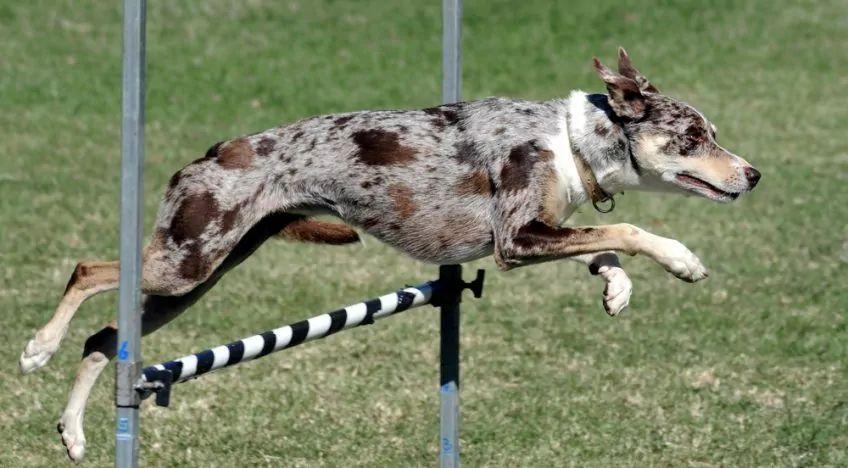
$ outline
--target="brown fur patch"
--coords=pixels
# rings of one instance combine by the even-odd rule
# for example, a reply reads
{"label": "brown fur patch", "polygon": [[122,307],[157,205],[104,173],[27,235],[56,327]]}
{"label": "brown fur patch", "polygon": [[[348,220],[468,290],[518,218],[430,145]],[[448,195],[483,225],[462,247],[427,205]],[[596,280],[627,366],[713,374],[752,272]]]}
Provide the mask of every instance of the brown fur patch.
{"label": "brown fur patch", "polygon": [[168,191],[172,191],[178,186],[180,181],[182,177],[182,170],[180,170],[173,174],[173,175],[170,179],[168,185]]}
{"label": "brown fur patch", "polygon": [[519,229],[512,241],[518,246],[527,249],[531,249],[548,244],[559,242],[568,239],[572,240],[576,243],[581,243],[581,241],[591,235],[594,230],[593,228],[557,228],[539,220],[534,220]]}
{"label": "brown fur patch", "polygon": [[204,157],[205,159],[209,159],[216,158],[218,155],[220,148],[225,142],[222,141],[215,144],[207,150],[207,151]]}
{"label": "brown fur patch", "polygon": [[413,202],[412,198],[413,192],[409,187],[401,184],[394,184],[387,189],[394,203],[395,211],[400,219],[406,219],[413,215],[417,209],[417,205]]}
{"label": "brown fur patch", "polygon": [[537,159],[536,151],[532,143],[530,142],[515,147],[511,150],[507,160],[501,170],[500,176],[501,188],[505,190],[516,191],[526,188],[529,184],[532,171]]}
{"label": "brown fur patch", "polygon": [[359,239],[358,233],[354,230],[346,225],[339,223],[332,223],[309,219],[301,219],[291,223],[281,230],[278,236],[282,238],[290,240],[323,244],[334,245],[339,245],[357,242]]}
{"label": "brown fur patch", "polygon": [[196,243],[189,246],[189,253],[181,260],[178,270],[180,277],[190,280],[200,280],[208,274],[211,265],[209,259],[203,257],[200,251],[200,246]]}
{"label": "brown fur patch", "polygon": [[427,114],[435,117],[433,120],[433,124],[440,129],[444,129],[447,125],[456,125],[459,121],[459,117],[456,108],[456,104],[450,104],[441,106],[422,109]]}
{"label": "brown fur patch", "polygon": [[607,127],[600,123],[598,123],[594,128],[594,133],[598,135],[599,136],[605,136],[609,133],[609,129]]}
{"label": "brown fur patch", "polygon": [[481,164],[479,154],[475,145],[473,142],[466,140],[462,140],[454,145],[456,152],[453,157],[461,163],[479,167]]}
{"label": "brown fur patch", "polygon": [[276,143],[274,139],[268,137],[264,137],[256,144],[256,154],[260,156],[266,156],[270,154],[273,150]]}
{"label": "brown fur patch", "polygon": [[258,186],[256,191],[248,198],[238,203],[230,209],[224,212],[223,213],[220,220],[220,228],[222,234],[228,232],[232,229],[239,218],[239,214],[247,207],[255,203],[265,190],[266,184],[263,182]]}
{"label": "brown fur patch", "polygon": [[221,218],[220,224],[221,232],[224,233],[229,232],[234,226],[240,212],[243,207],[241,203],[228,210],[224,212]]}
{"label": "brown fur patch", "polygon": [[416,151],[412,148],[404,146],[399,143],[399,138],[397,133],[376,129],[355,132],[352,137],[359,148],[356,157],[363,163],[369,165],[395,165],[406,164],[415,160]]}
{"label": "brown fur patch", "polygon": [[179,245],[187,241],[197,239],[205,230],[208,225],[220,215],[219,206],[211,192],[204,192],[199,194],[191,194],[186,196],[172,218],[168,231],[172,240]]}
{"label": "brown fur patch", "polygon": [[477,170],[467,174],[456,186],[456,193],[459,195],[478,195],[491,196],[491,187],[490,180],[487,173],[482,170]]}
{"label": "brown fur patch", "polygon": [[179,171],[173,174],[168,183],[168,192],[171,193],[179,184],[182,179],[184,170],[188,167],[197,164],[204,163],[209,160],[213,160],[219,156],[220,149],[225,142],[222,141],[215,144],[208,149],[203,157],[195,160]]}
{"label": "brown fur patch", "polygon": [[354,116],[352,115],[347,115],[349,116],[345,116],[339,117],[334,120],[334,124],[337,126],[341,126],[345,124],[351,120]]}
{"label": "brown fur patch", "polygon": [[179,246],[188,243],[188,252],[181,262],[179,268],[179,273],[181,277],[189,279],[198,279],[204,277],[208,272],[209,260],[202,256],[200,236],[206,229],[211,222],[219,217],[220,213],[218,204],[210,192],[188,195],[182,202],[171,221],[168,231],[172,240]]}
{"label": "brown fur patch", "polygon": [[84,264],[80,263],[76,265],[76,266],[67,284],[65,289],[64,294],[67,294],[70,289],[80,284],[82,279],[88,274],[88,268]]}
{"label": "brown fur patch", "polygon": [[229,142],[220,148],[218,152],[217,162],[222,167],[226,169],[244,169],[250,166],[255,153],[246,139],[240,138]]}
{"label": "brown fur patch", "polygon": [[554,168],[550,167],[545,170],[541,176],[542,207],[538,218],[547,224],[554,225],[558,224],[560,215],[565,209],[565,203],[560,184],[560,180]]}
{"label": "brown fur patch", "polygon": [[369,229],[376,226],[380,224],[380,220],[376,218],[367,218],[362,221],[362,227],[366,229]]}
{"label": "brown fur patch", "polygon": [[119,265],[117,261],[105,262],[84,261],[77,264],[65,289],[65,295],[73,288],[80,290],[85,290],[100,285],[111,283],[117,283],[119,278]]}

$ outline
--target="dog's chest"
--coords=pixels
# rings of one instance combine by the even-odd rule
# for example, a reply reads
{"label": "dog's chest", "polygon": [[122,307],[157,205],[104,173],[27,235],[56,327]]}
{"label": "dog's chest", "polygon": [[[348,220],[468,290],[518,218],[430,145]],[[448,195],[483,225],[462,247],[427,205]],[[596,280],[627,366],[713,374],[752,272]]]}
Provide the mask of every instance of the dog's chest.
{"label": "dog's chest", "polygon": [[575,163],[570,141],[566,118],[562,117],[559,122],[557,133],[550,137],[547,142],[547,147],[553,154],[553,166],[554,178],[553,187],[549,188],[550,193],[546,194],[546,207],[551,211],[557,223],[562,223],[574,212],[579,205],[587,201],[587,195]]}

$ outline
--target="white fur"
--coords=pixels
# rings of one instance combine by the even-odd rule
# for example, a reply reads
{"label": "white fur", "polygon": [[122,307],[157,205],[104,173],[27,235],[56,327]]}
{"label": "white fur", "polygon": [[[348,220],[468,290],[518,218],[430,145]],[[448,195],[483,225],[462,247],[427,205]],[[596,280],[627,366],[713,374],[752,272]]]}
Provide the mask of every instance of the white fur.
{"label": "white fur", "polygon": [[570,128],[574,135],[581,135],[585,134],[587,121],[586,117],[587,105],[587,93],[579,90],[575,90],[570,93],[568,100],[568,110],[570,121]]}
{"label": "white fur", "polygon": [[617,315],[628,307],[630,298],[632,294],[632,283],[626,272],[619,266],[609,266],[605,265],[600,267],[598,271],[599,275],[605,280],[606,284],[604,292],[604,308],[611,317]]}
{"label": "white fur", "polygon": [[70,393],[68,403],[59,422],[58,428],[60,432],[62,441],[66,448],[69,456],[75,462],[80,462],[84,455],[86,442],[83,430],[84,413],[86,404],[97,378],[109,363],[109,359],[101,353],[95,352],[84,358],[81,363],[72,389]]}
{"label": "white fur", "polygon": [[35,337],[28,342],[20,357],[19,364],[22,373],[28,373],[44,366],[58,349],[68,329],[69,323],[83,301],[95,294],[106,289],[102,287],[84,291],[72,289],[64,296],[50,321],[36,333]]}
{"label": "white fur", "polygon": [[563,114],[558,125],[558,134],[549,140],[546,144],[554,154],[554,166],[557,174],[561,200],[558,206],[564,206],[563,212],[557,214],[560,223],[570,216],[577,207],[587,201],[589,197],[581,180],[574,160],[569,135],[569,126],[566,118]]}
{"label": "white fur", "polygon": [[632,291],[632,282],[620,263],[618,256],[615,252],[609,251],[591,254],[584,254],[573,256],[568,259],[587,265],[595,264],[598,268],[597,273],[605,282],[603,298],[604,309],[610,317],[617,315],[628,307]]}
{"label": "white fur", "polygon": [[[593,156],[593,150],[598,144],[597,138],[594,134],[594,129],[590,128],[590,119],[598,117],[597,113],[603,112],[590,104],[587,97],[587,93],[578,90],[570,93],[567,106],[568,120],[568,133],[577,148],[581,150],[598,183],[605,192],[613,195],[625,189],[639,188],[643,181],[629,163],[611,164],[607,161],[602,161]],[[582,200],[588,202],[588,196]]]}
{"label": "white fur", "polygon": [[648,256],[678,278],[690,282],[695,282],[707,278],[709,274],[699,258],[684,245],[676,240],[659,236],[633,226],[631,235],[633,242],[640,246],[638,250]]}

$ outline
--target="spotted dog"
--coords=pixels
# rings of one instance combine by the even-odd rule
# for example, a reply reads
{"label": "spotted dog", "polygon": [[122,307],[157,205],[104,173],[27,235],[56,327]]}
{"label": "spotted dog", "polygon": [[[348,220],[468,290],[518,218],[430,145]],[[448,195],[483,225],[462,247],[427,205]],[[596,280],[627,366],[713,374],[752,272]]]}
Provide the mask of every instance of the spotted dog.
{"label": "spotted dog", "polygon": [[[563,228],[562,223],[584,202],[605,208],[621,190],[647,190],[694,194],[719,202],[730,202],[756,185],[761,175],[748,162],[717,144],[716,127],[692,106],[660,93],[633,65],[622,48],[617,74],[595,59],[594,66],[609,94],[571,93],[568,98],[541,102],[496,98],[450,104],[419,110],[366,111],[316,117],[219,143],[171,177],[156,219],[154,234],[143,252],[143,334],[148,334],[175,318],[204,294],[228,271],[252,254],[266,239],[278,237],[328,244],[345,244],[359,240],[353,226],[417,259],[434,264],[462,263],[491,255],[502,270],[564,258],[580,261],[607,282],[602,305],[611,316],[628,306],[632,284],[614,252],[646,255],[678,278],[692,283],[708,276],[700,260],[681,243],[627,224]],[[19,364],[26,373],[43,366],[57,349],[76,310],[87,298],[118,287],[118,262],[79,262],[52,319],[27,343]],[[81,364],[58,428],[71,459],[80,460],[84,454],[83,413],[93,384],[116,351],[116,327],[113,322],[86,340]],[[330,223],[313,219],[316,214],[331,214],[345,223]]]}

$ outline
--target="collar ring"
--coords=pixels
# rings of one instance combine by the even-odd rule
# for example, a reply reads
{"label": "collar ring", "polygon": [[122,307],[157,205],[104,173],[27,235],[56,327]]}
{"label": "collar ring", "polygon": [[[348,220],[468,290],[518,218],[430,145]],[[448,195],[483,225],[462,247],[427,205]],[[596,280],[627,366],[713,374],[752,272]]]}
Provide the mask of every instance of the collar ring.
{"label": "collar ring", "polygon": [[[609,213],[614,210],[615,206],[615,199],[611,196],[607,196],[599,200],[593,200],[592,203],[593,206],[596,211],[603,214]],[[609,202],[609,207],[598,206],[607,202]]]}

